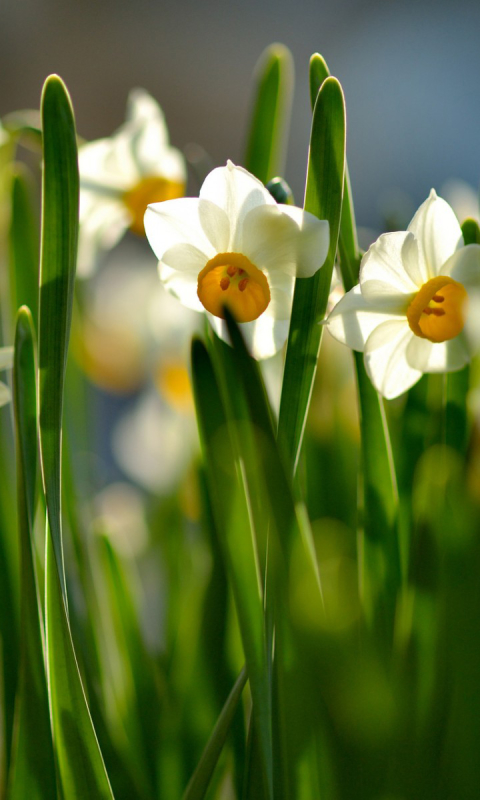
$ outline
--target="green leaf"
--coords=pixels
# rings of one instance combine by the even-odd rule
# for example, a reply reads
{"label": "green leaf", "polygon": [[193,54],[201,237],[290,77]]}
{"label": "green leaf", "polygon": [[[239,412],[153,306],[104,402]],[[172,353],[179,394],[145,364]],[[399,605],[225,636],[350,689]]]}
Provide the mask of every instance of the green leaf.
{"label": "green leaf", "polygon": [[66,88],[58,76],[52,75],[45,82],[42,97],[43,145],[42,222],[39,317],[39,415],[41,464],[48,518],[53,540],[63,595],[66,602],[61,525],[61,433],[63,405],[63,389],[71,318],[78,232],[78,210],[79,182],[75,127],[72,107]]}
{"label": "green leaf", "polygon": [[328,220],[330,227],[330,246],[324,266],[312,277],[296,281],[286,359],[281,402],[278,434],[280,443],[294,471],[297,463],[316,370],[323,327],[319,324],[325,316],[337,246],[344,182],[345,160],[345,111],[343,93],[337,79],[329,77],[324,81],[318,94],[313,116],[305,198],[305,209],[319,218]]}
{"label": "green leaf", "polygon": [[18,166],[12,177],[12,202],[10,228],[10,285],[14,314],[21,305],[25,305],[30,309],[33,319],[34,325],[36,329],[38,298],[38,255],[39,245],[38,222],[33,211],[32,190],[30,183],[30,176],[24,168]]}
{"label": "green leaf", "polygon": [[19,687],[15,718],[15,733],[8,796],[9,800],[42,800],[56,797],[56,778],[46,679],[43,640],[43,624],[33,554],[33,525],[37,463],[36,390],[35,379],[36,371],[32,317],[27,307],[21,307],[18,314],[16,331],[14,365],[14,394],[17,470],[18,521],[21,558],[21,650]]}
{"label": "green leaf", "polygon": [[[340,221],[339,244],[340,264],[345,290],[347,291],[357,283],[360,259],[358,248],[357,236],[353,204],[351,196],[350,180],[347,162],[345,168],[345,176],[341,217]],[[312,110],[314,108],[318,92],[323,82],[330,74],[329,68],[322,56],[317,53],[312,56],[310,62],[310,95]]]}
{"label": "green leaf", "polygon": [[112,800],[113,796],[87,704],[75,655],[53,547],[53,538],[47,529],[46,558],[46,617],[48,680],[53,731],[57,761],[63,796],[73,800]]}
{"label": "green leaf", "polygon": [[[387,423],[382,399],[373,388],[366,374],[362,354],[354,353],[359,394],[362,441],[362,471],[364,502],[364,545],[363,560],[365,571],[364,600],[371,615],[373,611],[374,598],[385,588],[383,581],[385,579],[392,604],[400,573],[400,561],[396,526],[397,502],[396,482]],[[344,287],[347,291],[357,284],[361,257],[358,248],[356,228],[348,168],[345,163],[345,176],[339,235],[340,265]],[[315,88],[323,86],[329,71],[325,61],[320,55],[315,54],[310,61],[310,88],[312,101],[315,95]]]}
{"label": "green leaf", "polygon": [[227,699],[209,740],[203,752],[200,760],[184,793],[183,800],[200,800],[205,797],[210,781],[226,740],[244,687],[247,680],[247,671],[245,666],[240,673]]}
{"label": "green leaf", "polygon": [[214,516],[233,590],[253,700],[253,711],[256,721],[269,798],[273,796],[273,777],[270,694],[262,590],[258,568],[255,539],[251,524],[249,503],[246,491],[244,468],[239,459],[232,443],[231,431],[223,405],[216,375],[207,350],[200,340],[194,339],[192,346],[192,372],[195,403],[208,484]]}
{"label": "green leaf", "polygon": [[361,562],[363,566],[363,602],[367,617],[372,621],[376,613],[382,616],[381,624],[390,622],[396,601],[396,593],[401,579],[400,558],[397,525],[398,501],[395,472],[383,399],[374,388],[366,372],[362,353],[354,352],[360,409],[361,455],[364,506],[363,511],[363,534],[361,540]]}
{"label": "green leaf", "polygon": [[275,176],[283,173],[284,167],[287,136],[289,126],[293,87],[293,61],[289,50],[281,44],[273,44],[267,48],[261,57],[255,70],[256,90],[244,164],[247,169],[265,184]]}

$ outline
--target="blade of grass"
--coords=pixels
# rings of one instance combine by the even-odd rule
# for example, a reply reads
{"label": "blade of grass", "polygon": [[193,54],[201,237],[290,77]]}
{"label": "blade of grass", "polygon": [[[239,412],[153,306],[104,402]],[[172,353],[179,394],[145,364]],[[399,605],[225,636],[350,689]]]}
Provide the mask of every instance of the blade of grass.
{"label": "blade of grass", "polygon": [[267,48],[260,58],[255,70],[256,90],[244,164],[247,169],[265,184],[272,178],[283,173],[293,89],[293,61],[289,50],[281,44],[273,44]]}
{"label": "blade of grass", "polygon": [[236,709],[247,680],[247,671],[244,666],[227,699],[200,760],[184,793],[183,800],[200,800],[205,797],[210,781],[229,732]]}
{"label": "blade of grass", "polygon": [[71,318],[78,232],[78,207],[79,185],[75,126],[72,107],[66,87],[58,76],[52,75],[46,80],[42,95],[43,148],[42,217],[40,276],[39,325],[39,413],[41,468],[49,522],[64,600],[67,607],[61,526],[61,433],[63,405],[63,388]]}
{"label": "blade of grass", "polygon": [[330,245],[325,264],[313,277],[296,281],[286,358],[279,419],[278,438],[294,472],[297,464],[315,375],[323,328],[320,324],[325,316],[337,246],[345,171],[345,108],[341,86],[335,78],[327,78],[322,85],[315,104],[312,125],[304,208],[319,218],[328,220],[330,227]]}

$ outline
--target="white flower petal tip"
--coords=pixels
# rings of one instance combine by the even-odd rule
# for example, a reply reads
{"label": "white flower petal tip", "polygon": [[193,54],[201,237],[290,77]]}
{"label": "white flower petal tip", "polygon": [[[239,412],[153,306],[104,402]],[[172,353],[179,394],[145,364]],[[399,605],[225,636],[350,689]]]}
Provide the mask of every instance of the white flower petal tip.
{"label": "white flower petal tip", "polygon": [[261,182],[244,168],[227,161],[226,165],[210,171],[201,188],[198,199],[186,198],[157,203],[149,206],[145,215],[145,229],[147,238],[159,261],[159,275],[167,289],[188,307],[206,311],[212,324],[219,336],[228,341],[222,308],[229,307],[239,322],[254,357],[261,359],[273,356],[283,345],[287,337],[295,277],[311,277],[322,265],[327,255],[329,244],[329,225],[299,208],[278,204]]}
{"label": "white flower petal tip", "polygon": [[473,319],[478,310],[477,294],[480,290],[480,245],[464,246],[460,226],[451,207],[432,189],[427,199],[418,209],[406,231],[384,234],[373,244],[363,258],[360,269],[360,282],[339,301],[327,318],[327,328],[333,336],[353,349],[364,352],[365,366],[375,388],[387,399],[395,398],[409,389],[425,373],[454,371],[462,368],[479,348],[480,335]]}
{"label": "white flower petal tip", "polygon": [[134,89],[128,96],[126,121],[111,137],[83,144],[79,149],[80,189],[80,225],[78,267],[79,276],[84,277],[92,273],[101,252],[111,249],[129,228],[138,235],[144,235],[143,218],[147,206],[153,202],[183,197],[186,181],[186,170],[184,158],[178,150],[170,145],[164,115],[158,103],[144,89]]}

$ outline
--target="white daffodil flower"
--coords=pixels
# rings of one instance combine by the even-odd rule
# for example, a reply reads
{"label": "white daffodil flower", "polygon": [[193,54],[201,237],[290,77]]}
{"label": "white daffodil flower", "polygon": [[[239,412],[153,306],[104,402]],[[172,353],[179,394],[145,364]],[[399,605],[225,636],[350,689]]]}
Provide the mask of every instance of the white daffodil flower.
{"label": "white daffodil flower", "polygon": [[386,398],[397,397],[417,382],[423,373],[448,372],[461,369],[471,358],[477,344],[468,334],[469,316],[472,312],[472,301],[480,287],[480,245],[463,245],[462,231],[451,207],[432,190],[429,197],[419,208],[405,232],[394,232],[381,235],[364,256],[360,268],[360,282],[341,299],[327,318],[327,326],[333,336],[355,350],[363,351],[366,369],[375,388]]}
{"label": "white daffodil flower", "polygon": [[229,161],[225,167],[214,169],[203,182],[198,199],[184,198],[149,205],[145,215],[145,231],[151,246],[159,260],[160,277],[167,289],[186,306],[198,311],[206,311],[217,334],[228,341],[223,314],[223,306],[228,306],[240,324],[251,352],[257,358],[267,358],[277,352],[286,340],[295,278],[311,277],[322,265],[327,255],[329,240],[329,225],[297,207],[277,204],[263,184],[247,171]]}
{"label": "white daffodil flower", "polygon": [[84,144],[79,149],[80,191],[80,229],[78,263],[78,274],[83,277],[91,273],[100,251],[112,248],[129,228],[139,235],[144,235],[143,220],[146,207],[151,202],[182,197],[185,191],[186,171],[184,160],[180,152],[169,144],[169,137],[163,113],[156,101],[145,90],[137,89],[130,92],[127,104],[127,121],[110,137]]}
{"label": "white daffodil flower", "polygon": [[[0,350],[0,371],[13,367],[13,359],[14,347],[2,347]],[[0,407],[11,401],[11,393],[9,387],[2,382],[0,382]]]}

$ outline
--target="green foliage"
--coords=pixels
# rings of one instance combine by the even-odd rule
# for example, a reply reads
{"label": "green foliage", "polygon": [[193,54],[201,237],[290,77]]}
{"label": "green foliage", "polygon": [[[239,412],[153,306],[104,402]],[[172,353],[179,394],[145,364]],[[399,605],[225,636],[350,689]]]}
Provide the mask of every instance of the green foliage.
{"label": "green foliage", "polygon": [[[191,374],[202,459],[167,496],[140,495],[141,512],[130,521],[126,501],[113,520],[92,489],[91,458],[87,478],[82,460],[96,435],[89,412],[97,400],[82,371],[80,336],[88,315],[88,291],[79,292],[73,336],[78,362],[66,373],[74,290],[79,184],[75,127],[70,97],[58,76],[47,78],[42,95],[41,128],[31,115],[12,115],[5,125],[10,137],[0,153],[0,194],[10,211],[0,225],[8,245],[9,285],[1,301],[5,331],[17,306],[13,380],[13,432],[7,410],[1,412],[0,558],[1,716],[0,796],[10,800],[136,799],[339,800],[420,797],[424,800],[477,797],[480,776],[476,745],[480,735],[479,482],[477,425],[471,411],[478,388],[478,363],[446,376],[425,376],[404,399],[386,404],[369,382],[361,354],[355,352],[353,364],[326,340],[320,352],[334,265],[347,289],[356,284],[361,260],[345,155],[345,109],[342,89],[319,54],[312,56],[309,77],[313,114],[304,209],[330,224],[330,245],[325,265],[314,277],[296,282],[277,424],[267,368],[252,359],[236,319],[225,309],[229,345],[208,329],[191,346]],[[282,174],[293,74],[289,51],[276,44],[266,51],[257,69],[245,164],[281,201],[292,201]],[[43,144],[40,272],[38,276],[36,219],[27,172],[11,163],[20,135]],[[468,219],[462,227],[465,244],[480,244],[479,224]]]}

